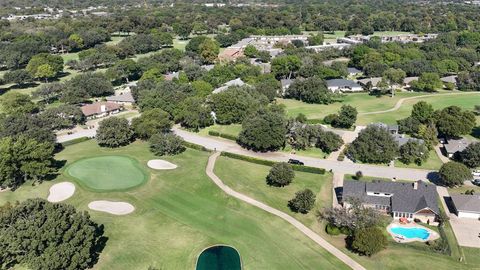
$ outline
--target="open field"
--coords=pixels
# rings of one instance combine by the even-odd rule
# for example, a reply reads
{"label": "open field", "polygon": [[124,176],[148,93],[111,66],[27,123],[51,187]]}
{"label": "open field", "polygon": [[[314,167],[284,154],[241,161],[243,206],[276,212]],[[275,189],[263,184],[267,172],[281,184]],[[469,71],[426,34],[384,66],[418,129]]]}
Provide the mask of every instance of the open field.
{"label": "open field", "polygon": [[[94,221],[104,224],[108,241],[106,246],[95,269],[146,269],[150,266],[160,269],[193,269],[198,255],[204,248],[216,244],[225,244],[233,246],[239,251],[244,269],[348,269],[342,263],[284,221],[230,197],[221,192],[205,174],[208,153],[192,150],[187,151],[175,157],[164,158],[180,166],[175,170],[163,171],[148,170],[152,177],[144,185],[126,192],[93,193],[78,186],[74,195],[66,201],[81,210],[88,210],[87,204],[95,200],[125,201],[135,206],[135,211],[131,214],[123,216],[114,216],[103,212],[89,211]],[[145,165],[148,160],[155,158],[149,151],[147,143],[136,142],[128,146],[116,149],[99,148],[93,140],[82,143],[70,146],[56,156],[57,160],[66,160],[68,165],[81,158],[108,155],[121,155],[133,158]],[[22,200],[34,197],[47,198],[49,187],[57,182],[72,180],[62,173],[54,180],[34,187],[27,183],[13,193],[9,191],[0,193],[0,205],[8,201]]]}
{"label": "open field", "polygon": [[480,250],[476,249],[472,249],[465,252],[467,264],[458,262],[456,258],[435,253],[429,250],[426,244],[421,243],[403,244],[397,244],[390,238],[389,243],[389,247],[385,250],[371,257],[359,256],[349,251],[345,248],[344,236],[329,236],[324,229],[324,224],[318,222],[312,212],[305,215],[290,213],[287,207],[286,203],[293,195],[296,190],[300,188],[307,187],[312,188],[317,195],[316,208],[331,204],[331,175],[319,176],[317,175],[312,178],[317,180],[312,183],[308,175],[302,175],[296,172],[296,177],[290,186],[283,188],[269,188],[264,181],[270,167],[222,157],[217,160],[215,172],[223,181],[233,189],[265,203],[271,206],[284,211],[292,215],[318,233],[344,252],[356,260],[368,269],[471,269],[478,266],[478,258],[475,257]]}
{"label": "open field", "polygon": [[[357,125],[364,125],[376,122],[382,122],[392,124],[398,120],[406,117],[410,115],[413,105],[420,101],[425,101],[432,104],[436,110],[449,106],[454,105],[471,110],[475,106],[480,98],[480,93],[451,95],[441,95],[437,96],[421,97],[404,101],[400,108],[394,111],[382,113],[366,115],[361,115],[363,113],[387,110],[393,108],[398,101],[403,98],[413,97],[427,95],[427,93],[405,92],[401,93],[397,93],[395,97],[384,96],[378,97],[369,95],[366,93],[357,93],[347,94],[342,101],[327,105],[317,104],[310,104],[295,100],[289,99],[277,99],[277,102],[286,106],[288,115],[295,116],[301,113],[305,114],[309,119],[323,119],[326,115],[337,112],[343,104],[347,104],[357,108],[360,114],[357,121]],[[441,93],[449,93],[442,90]]]}

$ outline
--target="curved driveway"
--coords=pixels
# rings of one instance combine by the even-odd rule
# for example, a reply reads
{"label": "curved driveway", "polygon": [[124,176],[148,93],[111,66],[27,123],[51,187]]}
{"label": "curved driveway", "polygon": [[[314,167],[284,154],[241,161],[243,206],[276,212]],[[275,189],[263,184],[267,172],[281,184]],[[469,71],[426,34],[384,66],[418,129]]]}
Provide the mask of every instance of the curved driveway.
{"label": "curved driveway", "polygon": [[216,160],[220,153],[221,152],[216,152],[209,157],[208,163],[206,169],[207,174],[219,188],[229,195],[272,214],[279,217],[288,222],[320,246],[325,249],[340,260],[353,269],[358,270],[365,270],[365,268],[348,256],[329,243],[313,231],[291,216],[243,194],[235,191],[221,181],[221,179],[216,176],[213,171]]}
{"label": "curved driveway", "polygon": [[279,152],[271,152],[263,153],[246,150],[233,141],[220,138],[203,136],[174,127],[173,129],[176,134],[182,137],[185,141],[201,145],[211,150],[223,151],[263,159],[281,162],[286,162],[290,158],[302,160],[308,166],[323,168],[337,173],[350,174],[354,174],[358,171],[362,171],[363,175],[372,177],[391,178],[395,178],[405,180],[430,180],[437,173],[432,170],[427,170],[407,168],[399,168],[375,165],[352,163],[344,161],[330,160],[314,158]]}

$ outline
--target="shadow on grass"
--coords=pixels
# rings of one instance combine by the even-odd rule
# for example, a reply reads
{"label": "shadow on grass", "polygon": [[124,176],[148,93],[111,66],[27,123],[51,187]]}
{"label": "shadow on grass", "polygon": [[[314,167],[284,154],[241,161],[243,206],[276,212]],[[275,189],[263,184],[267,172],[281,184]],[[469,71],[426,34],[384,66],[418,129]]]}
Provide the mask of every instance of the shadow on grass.
{"label": "shadow on grass", "polygon": [[480,126],[476,126],[478,127],[475,127],[472,131],[471,135],[476,138],[480,139]]}

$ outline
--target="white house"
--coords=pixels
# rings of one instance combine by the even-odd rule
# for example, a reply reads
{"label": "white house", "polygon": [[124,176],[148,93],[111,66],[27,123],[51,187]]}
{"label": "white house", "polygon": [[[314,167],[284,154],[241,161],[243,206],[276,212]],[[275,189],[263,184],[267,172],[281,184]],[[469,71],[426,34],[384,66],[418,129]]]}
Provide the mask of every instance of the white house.
{"label": "white house", "polygon": [[341,79],[332,79],[326,81],[328,89],[333,92],[358,92],[363,91],[363,90],[362,86],[351,80]]}
{"label": "white house", "polygon": [[467,218],[480,219],[480,195],[472,195],[458,194],[454,194],[456,195],[451,195],[451,197],[456,213],[459,218]]}

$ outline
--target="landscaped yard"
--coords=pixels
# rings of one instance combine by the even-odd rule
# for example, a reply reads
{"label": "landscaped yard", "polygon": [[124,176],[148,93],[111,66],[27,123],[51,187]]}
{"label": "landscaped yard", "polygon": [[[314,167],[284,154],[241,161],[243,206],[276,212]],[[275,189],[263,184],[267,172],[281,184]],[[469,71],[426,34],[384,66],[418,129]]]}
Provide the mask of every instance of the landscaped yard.
{"label": "landscaped yard", "polygon": [[368,269],[471,269],[478,266],[478,258],[475,258],[475,253],[480,251],[479,249],[466,250],[467,264],[458,262],[457,258],[435,253],[428,249],[427,245],[423,243],[397,244],[389,237],[389,248],[371,257],[359,256],[349,251],[345,247],[344,236],[337,236],[333,237],[326,234],[324,224],[317,222],[313,211],[305,215],[292,213],[287,206],[287,202],[297,190],[306,187],[311,188],[317,195],[316,208],[331,205],[332,192],[331,187],[331,175],[313,175],[296,172],[296,176],[291,185],[283,188],[267,187],[265,178],[269,171],[269,167],[223,157],[219,157],[216,164],[215,172],[226,184],[236,191],[240,192],[290,214],[321,235],[337,247],[360,263]]}
{"label": "landscaped yard", "polygon": [[[114,216],[104,212],[89,211],[94,221],[104,224],[108,242],[95,269],[146,269],[150,266],[160,269],[193,269],[198,255],[204,248],[216,244],[225,244],[233,246],[239,251],[244,269],[348,269],[342,263],[284,221],[256,208],[224,194],[204,173],[209,153],[189,149],[181,155],[163,158],[178,165],[178,169],[166,171],[156,171],[147,169],[151,176],[145,184],[126,192],[94,193],[77,186],[74,196],[66,201],[81,210],[87,210],[88,203],[95,200],[125,201],[135,206],[135,212],[125,216]],[[144,166],[148,160],[155,158],[148,150],[148,143],[136,142],[128,146],[116,149],[99,148],[93,140],[82,143],[70,146],[57,155],[56,159],[67,161],[67,165],[82,158],[109,155],[118,155],[131,157]],[[13,193],[9,191],[0,193],[0,206],[7,201],[23,200],[34,197],[47,198],[49,186],[62,181],[74,181],[62,173],[54,180],[32,187],[28,182]],[[308,182],[314,184],[314,177]]]}
{"label": "landscaped yard", "polygon": [[242,126],[239,124],[232,124],[230,125],[213,125],[200,130],[199,133],[201,135],[208,135],[209,130],[210,131],[215,131],[222,134],[226,134],[231,136],[238,137],[239,133],[241,132]]}
{"label": "landscaped yard", "polygon": [[398,160],[395,160],[395,167],[409,168],[422,169],[424,169],[439,170],[443,163],[442,162],[436,153],[434,149],[429,152],[429,157],[426,162],[422,163],[422,165],[418,166],[417,164],[413,163],[409,164],[405,164]]}

